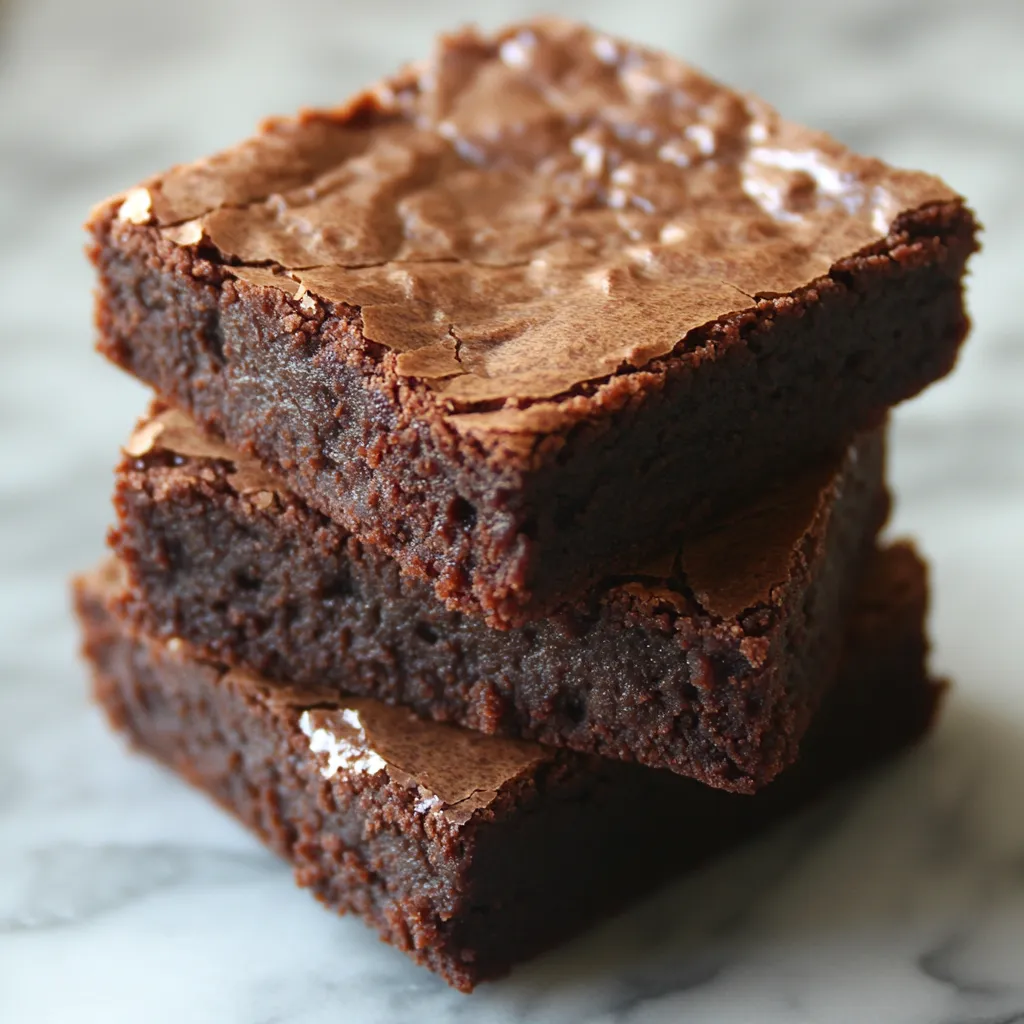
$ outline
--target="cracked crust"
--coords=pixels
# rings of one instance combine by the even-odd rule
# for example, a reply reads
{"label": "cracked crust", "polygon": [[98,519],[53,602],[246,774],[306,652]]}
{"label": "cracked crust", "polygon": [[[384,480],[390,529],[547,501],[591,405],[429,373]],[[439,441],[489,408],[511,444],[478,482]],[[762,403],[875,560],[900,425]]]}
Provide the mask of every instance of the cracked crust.
{"label": "cracked crust", "polygon": [[[175,245],[214,247],[233,277],[282,289],[301,304],[322,299],[354,310],[364,338],[398,352],[397,373],[428,381],[443,414],[479,413],[481,402],[556,399],[581,383],[642,366],[677,349],[688,332],[769,296],[791,293],[827,275],[839,259],[877,247],[907,212],[960,201],[939,179],[854,154],[823,134],[788,123],[763,102],[741,96],[670,57],[555,19],[539,19],[484,38],[471,30],[441,38],[431,61],[378,84],[342,108],[271,121],[257,136],[214,157],[172,169],[129,193],[117,209],[120,223],[154,226]],[[528,428],[529,415],[506,403],[502,429]]]}

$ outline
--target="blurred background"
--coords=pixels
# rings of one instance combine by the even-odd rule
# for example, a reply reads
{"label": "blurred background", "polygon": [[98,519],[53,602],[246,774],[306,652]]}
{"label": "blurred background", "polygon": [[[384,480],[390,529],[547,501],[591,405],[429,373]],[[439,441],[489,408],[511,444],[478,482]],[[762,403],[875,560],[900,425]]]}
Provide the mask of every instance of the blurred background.
{"label": "blurred background", "polygon": [[[965,947],[978,982],[974,996],[953,994],[972,1012],[1024,1010],[1024,880],[1008,881],[994,907],[982,884],[1005,863],[1023,863],[1024,701],[1017,643],[1024,616],[1024,349],[1019,327],[1024,281],[1024,4],[1017,0],[714,0],[550,3],[348,0],[0,0],[0,1021],[58,1019],[75,1000],[114,999],[118,974],[103,952],[153,942],[150,926],[108,924],[87,955],[72,937],[45,946],[26,920],[77,921],[83,885],[105,907],[140,863],[133,853],[169,829],[249,852],[247,841],[167,780],[125,759],[88,707],[67,609],[65,578],[101,556],[116,449],[145,403],[144,391],[92,353],[90,280],[80,225],[93,203],[172,163],[187,161],[244,137],[263,116],[336,101],[407,60],[426,54],[437,31],[475,20],[487,26],[544,11],[582,18],[610,31],[673,51],[733,85],[762,94],[791,117],[829,131],[856,149],[938,174],[968,197],[986,228],[983,253],[972,261],[969,302],[976,326],[955,375],[897,413],[891,467],[898,500],[894,532],[915,534],[933,563],[935,664],[960,684],[938,741],[935,779],[913,798],[945,809],[959,831],[940,881],[920,881],[914,820],[905,806],[879,795],[871,827],[894,861],[870,861],[874,845],[837,846],[821,868],[832,889],[844,886],[855,855],[876,869],[870,900],[883,892],[907,898],[906,920],[925,928],[937,887],[960,885],[953,908],[981,928],[983,947]],[[886,952],[832,974],[832,997],[820,991],[818,1019],[848,1019],[836,1009],[846,997],[874,998],[881,1020],[938,1020],[932,991],[877,983]],[[187,1005],[188,974],[200,967],[186,958],[178,988],[157,985],[163,1004],[121,994],[124,1014],[76,1019],[158,1019]],[[116,835],[124,869],[104,874],[93,853]],[[65,992],[51,985],[54,955],[69,973]],[[151,985],[156,960],[131,961]],[[57,848],[78,851],[47,860],[40,852]],[[49,905],[56,890],[66,909]],[[247,983],[239,967],[231,984]]]}

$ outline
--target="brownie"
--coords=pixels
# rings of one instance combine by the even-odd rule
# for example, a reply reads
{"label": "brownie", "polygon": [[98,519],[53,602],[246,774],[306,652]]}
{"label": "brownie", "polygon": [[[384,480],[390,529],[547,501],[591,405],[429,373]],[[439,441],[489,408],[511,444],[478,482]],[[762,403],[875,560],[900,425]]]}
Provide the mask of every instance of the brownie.
{"label": "brownie", "polygon": [[922,620],[926,594],[923,566],[909,548],[893,548],[875,559],[849,626],[848,655],[798,764],[757,797],[738,797],[665,772],[422,721],[407,711],[329,690],[275,684],[197,657],[183,644],[144,640],[114,609],[113,592],[119,585],[117,563],[77,582],[75,595],[98,698],[115,726],[146,751],[216,798],[294,866],[296,879],[330,908],[362,916],[388,941],[462,990],[506,972],[512,965],[556,944],[697,863],[775,821],[855,772],[887,758],[921,736],[932,719],[941,689],[927,678]]}
{"label": "brownie", "polygon": [[158,638],[181,637],[202,656],[274,679],[368,696],[411,707],[423,717],[674,770],[721,788],[750,792],[763,786],[789,764],[840,657],[845,616],[889,505],[883,478],[883,436],[881,430],[852,445],[844,458],[815,467],[718,523],[713,531],[683,539],[664,538],[661,556],[561,607],[551,618],[506,630],[492,629],[478,616],[447,610],[424,581],[404,576],[393,559],[314,510],[253,462],[202,435],[182,412],[154,410],[129,441],[116,477],[117,526],[110,538],[129,575],[123,610],[141,631]]}
{"label": "brownie", "polygon": [[667,530],[696,526],[880,423],[886,410],[950,371],[967,328],[961,283],[977,227],[963,200],[938,179],[854,154],[829,137],[786,121],[760,100],[736,93],[670,57],[558,20],[540,20],[484,37],[471,30],[442,38],[434,54],[336,108],[266,122],[250,140],[197,163],[179,166],[97,207],[90,219],[100,350],[235,447],[279,474],[314,508],[393,556],[405,573],[427,579],[447,605],[505,627],[540,618],[603,578],[657,555]]}

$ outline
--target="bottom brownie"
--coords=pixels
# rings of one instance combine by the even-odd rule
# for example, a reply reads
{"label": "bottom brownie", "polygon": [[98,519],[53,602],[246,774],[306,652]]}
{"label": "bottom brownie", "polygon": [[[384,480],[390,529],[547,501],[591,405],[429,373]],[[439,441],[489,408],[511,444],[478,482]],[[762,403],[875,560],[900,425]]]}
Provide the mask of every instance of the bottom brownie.
{"label": "bottom brownie", "polygon": [[342,698],[335,692],[275,684],[195,658],[179,641],[160,643],[135,635],[114,609],[123,577],[116,562],[75,582],[75,597],[98,699],[115,725],[136,744],[215,797],[295,866],[297,881],[332,909],[360,914],[389,941],[463,991],[558,943],[679,873],[797,808],[839,781],[896,753],[922,735],[934,715],[942,689],[926,675],[923,623],[927,592],[924,566],[909,547],[896,545],[873,559],[849,624],[845,664],[809,735],[799,762],[753,798],[719,791],[671,773],[422,721],[408,712],[365,698]]}

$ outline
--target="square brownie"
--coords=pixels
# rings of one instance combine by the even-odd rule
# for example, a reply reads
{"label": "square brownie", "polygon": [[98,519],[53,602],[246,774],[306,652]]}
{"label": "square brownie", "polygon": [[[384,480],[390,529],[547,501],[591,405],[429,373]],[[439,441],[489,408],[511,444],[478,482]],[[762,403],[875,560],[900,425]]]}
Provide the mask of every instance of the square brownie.
{"label": "square brownie", "polygon": [[266,122],[252,139],[207,159],[174,168],[99,206],[91,216],[100,350],[240,451],[256,456],[314,507],[363,539],[387,549],[406,573],[427,579],[447,605],[507,627],[542,617],[595,582],[656,554],[667,531],[698,524],[882,421],[886,409],[949,371],[967,327],[961,283],[977,227],[962,199],[936,178],[856,155],[825,135],[786,122],[766,103],[730,90],[673,58],[558,20],[541,20],[485,36],[469,31],[441,38],[436,53],[336,108]]}
{"label": "square brownie", "polygon": [[122,609],[139,630],[158,639],[181,638],[201,656],[277,680],[367,696],[410,707],[422,717],[674,770],[721,788],[750,792],[765,785],[797,756],[798,746],[840,657],[845,618],[888,508],[881,430],[851,445],[844,458],[813,467],[720,521],[706,534],[664,537],[660,557],[600,583],[544,620],[505,630],[490,628],[481,617],[446,609],[426,581],[404,576],[393,558],[313,509],[252,460],[203,435],[182,412],[157,409],[137,427],[117,472],[115,502],[119,522],[110,539],[128,574]]}
{"label": "square brownie", "polygon": [[216,798],[294,866],[296,880],[330,908],[362,917],[386,939],[463,991],[564,940],[732,843],[768,826],[847,777],[891,756],[924,733],[942,692],[925,674],[922,623],[926,593],[923,566],[908,548],[893,548],[873,559],[849,628],[846,658],[798,763],[766,791],[750,798],[718,791],[677,775],[422,721],[407,711],[326,690],[276,684],[197,658],[183,643],[161,643],[138,636],[116,610],[117,565],[76,582],[75,596],[98,698],[113,724],[137,746]]}

